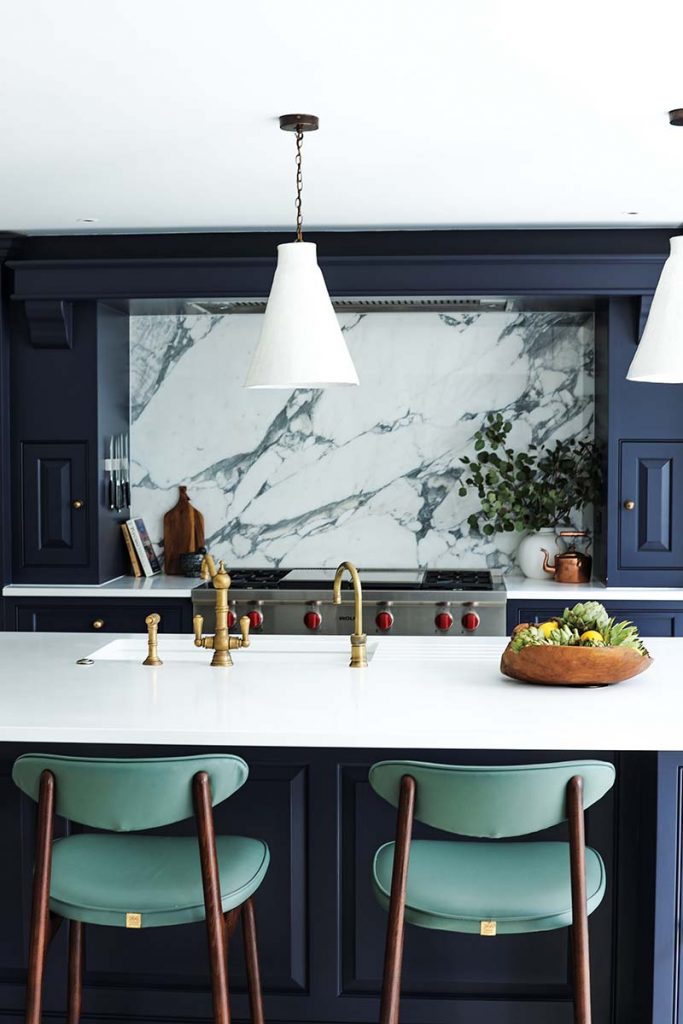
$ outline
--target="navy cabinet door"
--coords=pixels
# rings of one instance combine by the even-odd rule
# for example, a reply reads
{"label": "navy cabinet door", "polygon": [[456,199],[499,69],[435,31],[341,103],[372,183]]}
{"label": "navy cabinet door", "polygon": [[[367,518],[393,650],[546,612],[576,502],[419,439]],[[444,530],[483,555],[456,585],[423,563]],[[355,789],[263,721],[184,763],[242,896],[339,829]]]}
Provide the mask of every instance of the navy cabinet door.
{"label": "navy cabinet door", "polygon": [[191,629],[191,601],[161,599],[127,599],[119,601],[102,599],[98,601],[87,599],[71,600],[49,599],[20,599],[7,602],[9,607],[6,614],[7,628],[21,631],[96,632],[106,633],[119,632],[146,632],[145,617],[152,612],[157,612],[162,616],[158,631],[168,633],[189,633]]}
{"label": "navy cabinet door", "polygon": [[[664,637],[683,636],[683,605],[669,605],[659,602],[648,602],[640,605],[625,603],[618,604],[606,602],[605,606],[608,613],[620,621],[625,619],[634,622],[642,637]],[[572,599],[564,602],[551,602],[540,604],[530,602],[508,601],[508,632],[512,632],[515,626],[523,622],[537,623],[561,615],[565,607],[571,607],[576,601]]]}
{"label": "navy cabinet door", "polygon": [[683,507],[683,441],[666,441],[656,442],[622,441],[620,456],[621,483],[620,490],[620,569],[668,569],[675,570],[683,568],[683,531],[680,520],[680,514]]}
{"label": "navy cabinet door", "polygon": [[86,565],[88,561],[88,509],[85,502],[87,479],[87,446],[86,442],[66,443],[42,443],[24,442],[21,449],[22,459],[22,562],[24,567],[73,567]]}

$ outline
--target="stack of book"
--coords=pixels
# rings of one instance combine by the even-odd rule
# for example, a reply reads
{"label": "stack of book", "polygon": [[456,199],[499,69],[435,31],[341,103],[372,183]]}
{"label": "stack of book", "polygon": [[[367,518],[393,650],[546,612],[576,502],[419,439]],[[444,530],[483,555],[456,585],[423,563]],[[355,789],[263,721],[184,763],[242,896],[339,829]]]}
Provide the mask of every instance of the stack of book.
{"label": "stack of book", "polygon": [[133,574],[137,577],[144,576],[148,577],[160,573],[161,567],[152,543],[142,518],[136,518],[121,524],[122,531],[131,563]]}

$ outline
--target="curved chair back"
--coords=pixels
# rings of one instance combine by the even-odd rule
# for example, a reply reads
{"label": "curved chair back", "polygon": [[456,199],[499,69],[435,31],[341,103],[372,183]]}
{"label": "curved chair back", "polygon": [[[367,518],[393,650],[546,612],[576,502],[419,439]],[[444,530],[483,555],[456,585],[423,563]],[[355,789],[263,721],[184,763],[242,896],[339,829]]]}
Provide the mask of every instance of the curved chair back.
{"label": "curved chair back", "polygon": [[12,778],[16,785],[33,800],[38,800],[41,774],[46,770],[52,772],[56,779],[55,809],[57,814],[87,826],[113,831],[131,831],[160,827],[191,817],[194,813],[192,781],[197,772],[207,772],[211,784],[212,803],[216,805],[229,797],[244,784],[248,776],[248,766],[241,758],[228,754],[212,754],[172,758],[144,758],[126,759],[71,757],[55,755],[27,754],[18,758],[13,767]]}
{"label": "curved chair back", "polygon": [[471,837],[501,838],[529,834],[555,825],[566,819],[566,787],[572,776],[581,776],[584,784],[584,807],[588,807],[600,799],[613,785],[616,771],[611,763],[592,760],[543,764],[500,766],[469,766],[443,765],[410,761],[386,761],[375,764],[370,771],[369,780],[374,792],[398,807],[401,779],[408,774],[416,780],[415,819],[445,831]]}

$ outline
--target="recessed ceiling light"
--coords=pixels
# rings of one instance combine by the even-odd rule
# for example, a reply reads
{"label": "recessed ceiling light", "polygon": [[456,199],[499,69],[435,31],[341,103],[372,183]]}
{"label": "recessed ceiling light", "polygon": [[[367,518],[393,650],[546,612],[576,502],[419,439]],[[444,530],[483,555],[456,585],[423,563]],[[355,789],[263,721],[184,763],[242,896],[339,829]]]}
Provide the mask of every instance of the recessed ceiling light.
{"label": "recessed ceiling light", "polygon": [[683,108],[677,108],[669,111],[669,116],[670,124],[674,126],[683,126]]}
{"label": "recessed ceiling light", "polygon": [[94,223],[98,223],[98,218],[83,217],[85,218],[77,218],[76,222],[79,223],[89,224]]}
{"label": "recessed ceiling light", "polygon": [[639,211],[635,211],[629,210],[631,211],[624,211],[626,215],[631,216],[637,216],[639,213]]}

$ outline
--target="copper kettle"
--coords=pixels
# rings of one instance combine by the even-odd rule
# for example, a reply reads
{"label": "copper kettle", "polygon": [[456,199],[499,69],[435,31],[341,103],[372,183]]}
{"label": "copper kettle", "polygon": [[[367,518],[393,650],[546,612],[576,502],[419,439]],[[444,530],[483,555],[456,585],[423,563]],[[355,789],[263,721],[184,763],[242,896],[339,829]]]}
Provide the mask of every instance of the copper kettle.
{"label": "copper kettle", "polygon": [[[592,567],[592,557],[584,552],[577,551],[575,547],[576,540],[572,540],[569,544],[568,550],[560,554],[556,555],[554,563],[550,565],[549,552],[545,549],[541,549],[544,553],[543,568],[545,572],[555,577],[556,582],[569,584],[586,583],[590,582]],[[587,538],[587,531],[580,531],[569,530],[560,532],[559,537],[579,538],[580,537]]]}

